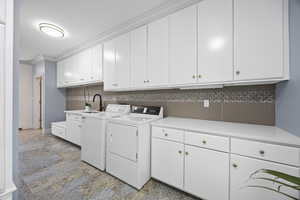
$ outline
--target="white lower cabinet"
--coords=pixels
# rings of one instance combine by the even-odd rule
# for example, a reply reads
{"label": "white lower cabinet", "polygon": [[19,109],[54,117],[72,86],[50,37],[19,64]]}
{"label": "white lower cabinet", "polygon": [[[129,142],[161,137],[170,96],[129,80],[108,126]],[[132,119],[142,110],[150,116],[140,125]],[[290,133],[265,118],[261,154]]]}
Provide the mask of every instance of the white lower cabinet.
{"label": "white lower cabinet", "polygon": [[[275,145],[261,142],[259,143],[247,140],[215,135],[179,130],[181,129],[158,127],[154,126],[152,129],[152,177],[177,188],[196,196],[206,200],[289,200],[286,196],[268,190],[250,186],[262,186],[272,188],[277,190],[278,184],[266,181],[267,180],[250,179],[251,174],[262,169],[267,169],[279,171],[299,178],[300,174],[299,161],[297,161],[299,149],[281,145],[276,145],[280,152],[275,150]],[[282,192],[299,199],[300,193],[284,186],[280,188]],[[257,151],[261,152],[265,155],[258,157],[253,157]],[[273,176],[260,175],[260,177],[274,179]],[[290,157],[284,159],[281,157]],[[253,151],[254,154],[248,153]],[[237,144],[244,144],[238,146]]]}
{"label": "white lower cabinet", "polygon": [[[300,169],[298,168],[266,161],[263,161],[258,159],[254,159],[242,156],[232,155],[231,158],[231,186],[230,190],[231,194],[231,200],[266,200],[287,200],[291,199],[272,191],[268,191],[264,189],[258,188],[250,188],[246,186],[253,185],[257,185],[269,187],[276,189],[278,185],[274,183],[270,183],[266,184],[266,181],[262,180],[249,180],[250,175],[256,171],[260,169],[267,169],[276,170],[292,175],[299,177],[300,173]],[[300,198],[299,193],[294,190],[288,190],[286,187],[282,187],[282,192],[284,192],[295,197]],[[273,178],[269,177],[265,176],[267,178]]]}
{"label": "white lower cabinet", "polygon": [[185,157],[184,190],[199,197],[203,199],[214,200],[229,200],[229,154],[212,150],[185,145]]}
{"label": "white lower cabinet", "polygon": [[66,129],[66,137],[65,139],[71,142],[80,146],[81,144],[81,132],[82,126],[81,115],[71,114],[67,114]]}
{"label": "white lower cabinet", "polygon": [[152,173],[152,177],[162,181],[168,184],[176,187],[183,190],[183,183],[184,161],[184,145],[179,143],[169,141],[156,138],[152,138],[152,167],[151,165]]}

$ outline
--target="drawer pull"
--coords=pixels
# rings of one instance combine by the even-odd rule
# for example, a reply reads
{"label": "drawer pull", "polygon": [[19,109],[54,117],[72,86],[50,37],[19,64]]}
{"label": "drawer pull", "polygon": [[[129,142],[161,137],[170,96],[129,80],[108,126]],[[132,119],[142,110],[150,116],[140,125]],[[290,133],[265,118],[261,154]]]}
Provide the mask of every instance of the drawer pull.
{"label": "drawer pull", "polygon": [[177,152],[180,154],[182,154],[182,151],[180,150]]}
{"label": "drawer pull", "polygon": [[166,138],[168,135],[168,133],[163,134],[165,135]]}
{"label": "drawer pull", "polygon": [[187,152],[185,152],[185,155],[189,155],[189,153]]}
{"label": "drawer pull", "polygon": [[234,163],[232,166],[235,168],[239,167],[238,166],[238,165]]}
{"label": "drawer pull", "polygon": [[265,155],[265,151],[261,150],[259,152],[261,156],[264,156]]}
{"label": "drawer pull", "polygon": [[204,140],[201,142],[205,145],[207,143],[206,140]]}

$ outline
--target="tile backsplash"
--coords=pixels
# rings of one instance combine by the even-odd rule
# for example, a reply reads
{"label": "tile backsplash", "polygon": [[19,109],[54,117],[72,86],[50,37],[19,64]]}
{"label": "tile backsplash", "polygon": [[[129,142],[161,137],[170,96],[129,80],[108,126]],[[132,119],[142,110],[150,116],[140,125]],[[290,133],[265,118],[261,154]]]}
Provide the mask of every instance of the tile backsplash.
{"label": "tile backsplash", "polygon": [[[232,122],[255,123],[253,124],[274,125],[275,123],[275,85],[247,86],[243,86],[227,87],[219,89],[175,90],[136,91],[132,92],[103,92],[103,85],[85,86],[88,97],[87,99],[90,103],[94,94],[98,93],[102,94],[105,104],[110,103],[125,103],[139,105],[160,105],[164,107],[165,112],[165,116],[173,116],[212,120],[219,120]],[[84,87],[79,87],[77,88],[70,88],[66,89],[67,98],[66,99],[67,110],[75,110],[84,108]],[[93,108],[97,109],[99,104],[99,100],[97,97],[97,102],[92,103]],[[204,107],[203,102],[205,100],[209,100],[210,104],[208,108]]]}

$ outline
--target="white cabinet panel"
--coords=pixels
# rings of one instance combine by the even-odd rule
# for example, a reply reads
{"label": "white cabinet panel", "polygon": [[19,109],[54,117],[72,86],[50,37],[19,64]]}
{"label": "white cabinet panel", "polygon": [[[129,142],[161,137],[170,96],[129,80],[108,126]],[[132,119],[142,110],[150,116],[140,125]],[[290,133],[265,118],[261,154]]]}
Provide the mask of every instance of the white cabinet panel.
{"label": "white cabinet panel", "polygon": [[5,22],[6,8],[6,0],[0,0],[0,23],[3,22]]}
{"label": "white cabinet panel", "polygon": [[283,6],[286,0],[235,0],[235,32],[236,46],[235,57],[236,61],[235,72],[235,79],[238,80],[260,79],[273,78],[279,78],[283,76],[284,62],[284,16],[285,12]]}
{"label": "white cabinet panel", "polygon": [[57,63],[57,87],[63,87],[65,83],[64,82],[64,61],[60,61],[58,62]]}
{"label": "white cabinet panel", "polygon": [[201,148],[194,147],[186,145],[185,148],[185,186],[184,190],[204,199],[215,200],[228,200],[229,196],[229,154]]}
{"label": "white cabinet panel", "polygon": [[146,78],[147,68],[147,26],[143,26],[143,27],[137,29],[131,32],[131,83],[133,87],[145,87],[147,82],[147,76]]}
{"label": "white cabinet panel", "polygon": [[67,120],[66,137],[67,140],[75,144],[80,145],[81,145],[81,126],[82,126],[81,122],[76,121],[72,120]]}
{"label": "white cabinet panel", "polygon": [[179,84],[194,83],[196,82],[197,64],[197,6],[192,6],[170,15],[169,20],[169,35],[170,39],[169,44],[169,80],[171,84]]}
{"label": "white cabinet panel", "polygon": [[102,44],[96,46],[91,49],[91,58],[92,56],[91,63],[91,68],[90,81],[99,82],[101,82],[103,79],[102,75],[103,67],[103,63],[102,65],[103,60],[102,57],[103,51]]}
{"label": "white cabinet panel", "polygon": [[233,6],[232,8],[233,2],[232,0],[203,0],[198,5],[198,77],[200,83],[219,82],[233,80]]}
{"label": "white cabinet panel", "polygon": [[[268,200],[288,200],[289,198],[278,194],[271,191],[267,191],[262,189],[254,188],[248,188],[244,186],[251,185],[259,185],[269,187],[276,189],[278,185],[266,181],[260,180],[249,180],[250,175],[256,171],[260,169],[266,169],[277,170],[295,176],[299,177],[300,173],[299,168],[290,167],[285,165],[278,164],[266,161],[262,161],[257,159],[253,159],[235,155],[231,155],[231,187],[230,192],[231,190],[231,200],[251,200],[255,199]],[[282,187],[282,191],[299,198],[299,193],[294,190],[290,190],[285,187]],[[264,176],[268,178],[272,178],[274,177],[268,176]]]}
{"label": "white cabinet panel", "polygon": [[104,90],[108,90],[115,89],[116,85],[117,87],[116,78],[116,64],[115,51],[114,40],[107,42],[104,45],[104,51],[103,56],[104,62],[103,60],[104,74]]}
{"label": "white cabinet panel", "polygon": [[90,81],[91,69],[91,49],[86,49],[88,50],[85,50],[76,55],[77,59],[77,67],[78,71],[75,73],[77,73],[79,78],[79,82],[83,82],[84,83]]}
{"label": "white cabinet panel", "polygon": [[168,51],[169,47],[168,26],[168,17],[159,20],[151,23],[148,26],[148,77],[149,83],[147,83],[151,86],[160,86],[164,85],[168,83]]}
{"label": "white cabinet panel", "polygon": [[116,72],[118,88],[128,88],[130,84],[130,33],[127,33],[127,34],[120,36],[116,39],[115,43],[116,63]]}
{"label": "white cabinet panel", "polygon": [[183,189],[183,176],[184,154],[183,156],[184,149],[184,145],[178,143],[160,139],[152,138],[152,158],[151,163],[152,177],[153,177],[166,183],[181,189]]}

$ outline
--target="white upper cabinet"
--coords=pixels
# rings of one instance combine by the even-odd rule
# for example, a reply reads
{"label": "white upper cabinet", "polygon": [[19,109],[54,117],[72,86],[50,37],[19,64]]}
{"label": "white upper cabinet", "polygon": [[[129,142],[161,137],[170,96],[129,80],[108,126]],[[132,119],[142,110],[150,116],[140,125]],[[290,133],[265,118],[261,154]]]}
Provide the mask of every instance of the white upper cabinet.
{"label": "white upper cabinet", "polygon": [[130,33],[127,33],[116,38],[104,44],[104,90],[117,90],[127,88],[129,88],[130,84]]}
{"label": "white upper cabinet", "polygon": [[116,66],[115,47],[114,40],[113,40],[106,42],[104,45],[103,59],[104,75],[104,90],[110,90],[115,89],[116,86],[117,88],[116,77]]}
{"label": "white upper cabinet", "polygon": [[6,2],[5,4],[6,0],[0,0],[0,24],[5,22],[6,8]]}
{"label": "white upper cabinet", "polygon": [[233,0],[203,0],[198,5],[198,79],[199,83],[221,82],[233,80],[233,7]]}
{"label": "white upper cabinet", "polygon": [[147,83],[147,78],[146,73],[147,75],[147,26],[143,26],[131,32],[131,81],[132,87],[145,87]]}
{"label": "white upper cabinet", "polygon": [[118,37],[115,42],[116,64],[116,69],[117,87],[120,88],[129,88],[130,84],[130,33],[128,33]]}
{"label": "white upper cabinet", "polygon": [[284,77],[287,72],[288,65],[286,56],[287,52],[286,46],[288,42],[287,35],[287,24],[288,26],[287,17],[287,0],[235,0],[235,47],[236,45],[235,54],[235,80],[246,80],[269,79],[279,79]]}
{"label": "white upper cabinet", "polygon": [[101,58],[103,58],[102,53],[103,55],[103,49],[102,44],[96,46],[91,49],[91,68],[90,81],[101,82],[103,79],[102,75],[103,69],[102,63],[103,59]]}
{"label": "white upper cabinet", "polygon": [[168,21],[168,17],[159,20],[151,23],[148,26],[148,78],[147,83],[148,81],[149,86],[162,86],[168,84],[168,73],[169,75],[168,66],[169,65],[168,58],[169,50]]}
{"label": "white upper cabinet", "polygon": [[79,53],[67,58],[57,62],[57,87],[64,87],[80,85],[91,83],[97,83],[102,81],[102,45],[97,45],[97,46],[85,50]]}
{"label": "white upper cabinet", "polygon": [[197,66],[197,6],[193,6],[184,9],[169,16],[169,78],[170,84],[183,84],[194,83],[196,82]]}

